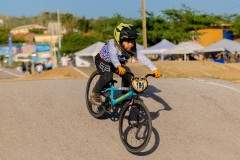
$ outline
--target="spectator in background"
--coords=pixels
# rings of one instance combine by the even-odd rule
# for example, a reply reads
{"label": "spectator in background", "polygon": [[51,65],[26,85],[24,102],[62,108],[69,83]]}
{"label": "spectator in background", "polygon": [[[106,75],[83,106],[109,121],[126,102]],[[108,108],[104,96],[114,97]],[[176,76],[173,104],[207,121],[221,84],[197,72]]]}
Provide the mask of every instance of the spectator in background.
{"label": "spectator in background", "polygon": [[235,61],[236,63],[240,62],[239,55],[237,51],[236,51],[234,55]]}
{"label": "spectator in background", "polygon": [[17,68],[15,69],[19,72],[22,72],[22,68],[20,64],[19,64]]}
{"label": "spectator in background", "polygon": [[26,71],[26,66],[24,62],[23,61],[21,65],[22,69],[22,72],[25,73]]}
{"label": "spectator in background", "polygon": [[32,62],[30,60],[28,63],[28,70],[29,74],[32,74]]}
{"label": "spectator in background", "polygon": [[72,59],[72,65],[75,66],[76,66],[76,56],[73,56]]}
{"label": "spectator in background", "polygon": [[70,64],[68,64],[70,59],[69,58],[66,54],[67,53],[64,53],[60,60],[60,63],[62,67],[65,67],[69,65]]}
{"label": "spectator in background", "polygon": [[223,63],[225,62],[223,54],[225,53],[221,52],[217,54],[216,54],[214,59],[213,57],[213,60],[214,62]]}
{"label": "spectator in background", "polygon": [[53,68],[53,63],[51,58],[48,58],[47,64],[47,68],[46,66],[47,70],[49,70]]}
{"label": "spectator in background", "polygon": [[36,66],[36,70],[38,74],[42,73],[43,69],[43,67],[42,63],[38,63]]}
{"label": "spectator in background", "polygon": [[233,55],[230,51],[229,55],[230,63],[235,63],[234,53]]}
{"label": "spectator in background", "polygon": [[43,61],[41,62],[43,69],[44,72],[46,69],[45,61]]}

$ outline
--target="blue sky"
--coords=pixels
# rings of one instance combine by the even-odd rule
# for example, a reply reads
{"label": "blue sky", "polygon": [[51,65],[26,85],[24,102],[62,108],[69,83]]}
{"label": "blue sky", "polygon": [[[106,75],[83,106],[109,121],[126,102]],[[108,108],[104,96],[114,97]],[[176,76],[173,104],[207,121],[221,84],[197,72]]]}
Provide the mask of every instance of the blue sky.
{"label": "blue sky", "polygon": [[[85,0],[38,0],[40,1],[32,0],[0,0],[0,15],[11,16],[35,16],[41,13],[46,11],[51,12],[55,12],[59,9],[63,13],[70,13],[79,16],[84,16],[88,18],[111,17],[118,13],[123,16],[129,18],[141,18],[141,0]],[[145,6],[146,10],[152,12],[156,15],[161,15],[161,11],[167,9],[180,9],[183,3],[192,9],[206,13],[212,13],[218,15],[222,15],[225,13],[229,14],[236,13],[240,14],[240,0],[145,0]]]}

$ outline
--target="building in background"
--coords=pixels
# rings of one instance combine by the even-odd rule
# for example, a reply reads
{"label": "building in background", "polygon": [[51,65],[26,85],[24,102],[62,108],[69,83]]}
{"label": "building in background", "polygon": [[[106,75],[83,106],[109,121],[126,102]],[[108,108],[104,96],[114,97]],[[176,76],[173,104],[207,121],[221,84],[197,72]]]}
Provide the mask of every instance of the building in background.
{"label": "building in background", "polygon": [[3,21],[4,20],[0,19],[0,25],[3,25]]}
{"label": "building in background", "polygon": [[203,34],[199,36],[198,39],[199,43],[203,46],[208,46],[213,44],[223,39],[235,40],[234,39],[234,37],[233,32],[225,29],[201,29],[197,31],[199,32],[197,33],[199,33]]}
{"label": "building in background", "polygon": [[58,42],[58,35],[55,35],[46,34],[42,35],[35,35],[34,37],[34,41],[38,43],[50,43],[54,44]]}
{"label": "building in background", "polygon": [[31,30],[38,30],[44,32],[42,33],[47,33],[47,28],[43,26],[36,24],[32,24],[30,25],[26,25],[17,27],[12,29],[10,32],[13,36],[19,34],[27,34],[31,32]]}
{"label": "building in background", "polygon": [[[58,23],[56,22],[52,22],[48,23],[48,28],[47,26],[48,30],[48,34],[55,35],[59,35],[57,34],[63,35],[61,34],[66,34],[66,27],[62,26],[60,22],[59,25],[59,26],[58,28]],[[59,28],[60,29],[60,30],[58,33]]]}

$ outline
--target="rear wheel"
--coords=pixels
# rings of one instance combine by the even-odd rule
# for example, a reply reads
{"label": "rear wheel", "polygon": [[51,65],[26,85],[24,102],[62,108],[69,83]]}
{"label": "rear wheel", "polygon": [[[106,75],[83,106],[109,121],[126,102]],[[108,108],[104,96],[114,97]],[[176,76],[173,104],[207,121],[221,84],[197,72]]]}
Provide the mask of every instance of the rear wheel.
{"label": "rear wheel", "polygon": [[139,152],[143,150],[146,147],[149,142],[151,136],[152,130],[152,122],[150,114],[148,109],[147,108],[141,101],[135,100],[133,104],[131,105],[127,105],[130,103],[126,103],[126,104],[123,108],[120,114],[119,121],[119,132],[121,141],[129,152]]}
{"label": "rear wheel", "polygon": [[105,112],[105,110],[103,106],[93,105],[90,101],[90,94],[92,91],[97,82],[100,77],[100,73],[98,71],[94,71],[89,78],[87,83],[86,90],[86,96],[85,94],[86,103],[88,110],[91,115],[96,118],[100,118]]}

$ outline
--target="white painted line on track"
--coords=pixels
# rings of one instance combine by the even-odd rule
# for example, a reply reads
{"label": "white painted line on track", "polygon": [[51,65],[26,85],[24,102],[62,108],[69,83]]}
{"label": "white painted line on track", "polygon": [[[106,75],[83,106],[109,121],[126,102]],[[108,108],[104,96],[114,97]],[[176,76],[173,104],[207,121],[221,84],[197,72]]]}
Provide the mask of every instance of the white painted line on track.
{"label": "white painted line on track", "polygon": [[80,73],[87,78],[89,78],[89,76],[85,73],[78,69],[74,67],[72,67],[73,69]]}
{"label": "white painted line on track", "polygon": [[8,74],[18,77],[23,77],[23,75],[19,75],[8,71],[6,70],[0,69],[0,71],[2,71]]}
{"label": "white painted line on track", "polygon": [[213,85],[218,86],[232,90],[240,94],[240,90],[236,89],[236,88],[221,84],[213,82],[208,81],[206,80],[198,79],[194,78],[194,80],[195,80],[205,83]]}

